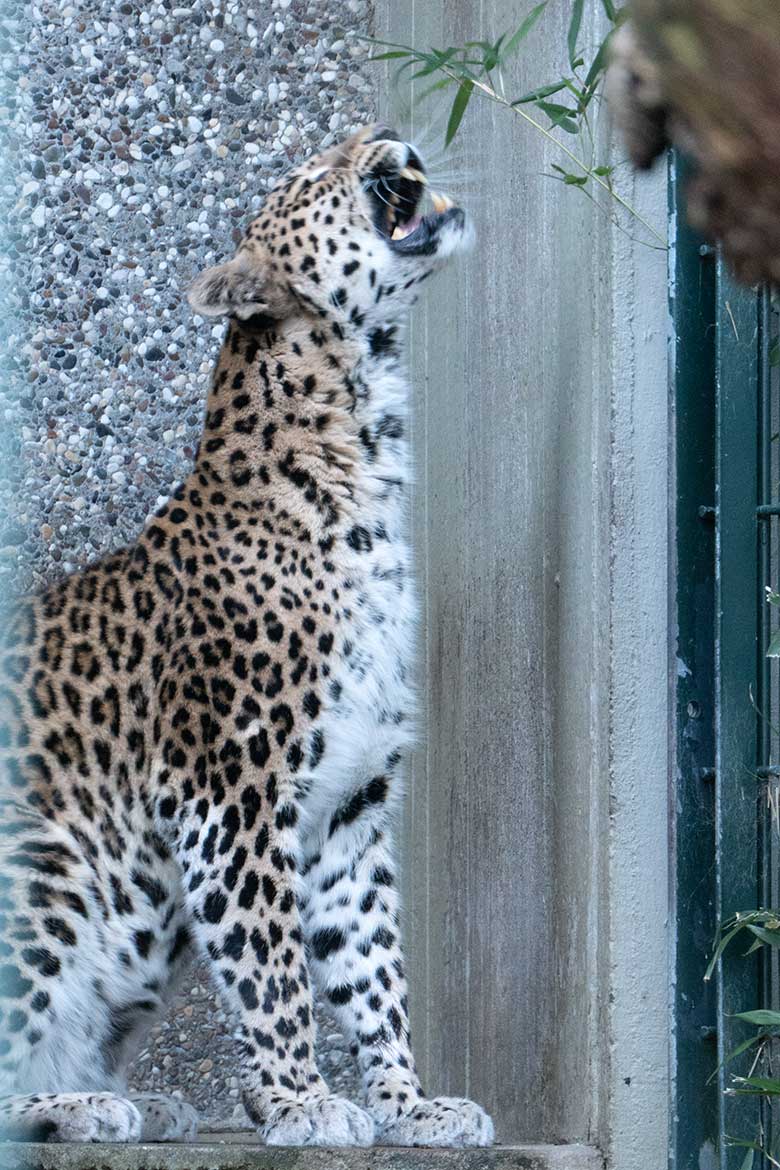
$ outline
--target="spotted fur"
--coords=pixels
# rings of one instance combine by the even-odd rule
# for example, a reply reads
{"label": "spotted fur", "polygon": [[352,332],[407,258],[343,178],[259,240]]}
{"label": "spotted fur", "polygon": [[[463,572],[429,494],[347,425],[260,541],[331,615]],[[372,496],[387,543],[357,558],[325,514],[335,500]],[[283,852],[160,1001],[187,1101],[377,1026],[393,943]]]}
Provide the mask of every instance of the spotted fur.
{"label": "spotted fur", "polygon": [[[193,472],[151,519],[135,544],[21,602],[5,632],[2,656],[2,831],[0,837],[0,1115],[15,1136],[118,1141],[191,1135],[194,1118],[179,1102],[125,1098],[127,1061],[169,998],[193,948],[205,955],[241,1037],[240,1073],[247,1110],[268,1143],[366,1145],[375,1139],[402,1144],[489,1144],[491,1120],[471,1101],[423,1097],[410,1047],[391,824],[415,716],[410,674],[415,612],[404,506],[409,469],[407,391],[399,356],[401,322],[422,281],[467,240],[465,217],[457,208],[427,218],[407,240],[389,240],[376,183],[393,183],[413,155],[392,133],[372,128],[310,161],[275,188],[232,260],[198,277],[189,298],[200,315],[229,317]],[[330,1094],[314,1062],[314,991],[329,1002],[355,1049],[366,1093],[361,1107]]]}

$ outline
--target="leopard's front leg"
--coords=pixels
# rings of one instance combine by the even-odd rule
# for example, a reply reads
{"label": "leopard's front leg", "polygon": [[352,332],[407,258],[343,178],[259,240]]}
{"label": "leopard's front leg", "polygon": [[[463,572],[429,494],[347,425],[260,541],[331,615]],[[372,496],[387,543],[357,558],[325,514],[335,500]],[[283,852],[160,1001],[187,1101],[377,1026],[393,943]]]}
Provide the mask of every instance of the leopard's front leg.
{"label": "leopard's front leg", "polygon": [[164,806],[168,818],[178,818],[177,847],[183,870],[184,889],[195,933],[230,1012],[239,1022],[244,1053],[241,1075],[246,1110],[268,1144],[281,1145],[367,1146],[373,1142],[374,1126],[371,1117],[359,1107],[330,1093],[316,1066],[312,999],[296,895],[295,834],[297,807],[280,799],[274,774],[261,785],[241,784],[220,804],[194,798],[174,812],[175,801]]}
{"label": "leopard's front leg", "polygon": [[363,1081],[366,1107],[376,1123],[378,1143],[391,1145],[463,1147],[491,1145],[495,1136],[491,1119],[480,1106],[465,1098],[426,1098],[421,1088],[411,1048],[406,983],[403,969],[393,851],[386,833],[384,812],[365,799],[362,817],[346,821],[336,814],[304,866],[303,924],[314,980],[356,1050]]}

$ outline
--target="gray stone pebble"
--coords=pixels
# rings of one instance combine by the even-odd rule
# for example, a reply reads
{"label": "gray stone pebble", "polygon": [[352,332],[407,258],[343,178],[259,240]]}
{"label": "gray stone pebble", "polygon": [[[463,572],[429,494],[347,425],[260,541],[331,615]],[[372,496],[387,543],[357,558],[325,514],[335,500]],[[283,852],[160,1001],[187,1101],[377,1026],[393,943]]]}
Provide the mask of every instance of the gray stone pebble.
{"label": "gray stone pebble", "polygon": [[[0,596],[40,585],[134,539],[147,516],[189,469],[199,434],[208,381],[223,329],[192,317],[183,293],[200,268],[229,256],[274,178],[303,156],[375,117],[375,76],[362,35],[370,32],[370,0],[192,0],[89,0],[85,3],[6,0],[0,18],[0,122],[3,132],[0,195],[7,237],[0,258],[0,289],[3,294],[0,423]],[[229,1121],[241,1107],[236,1076],[240,1057],[225,1014],[199,971],[150,1038],[134,1069],[136,1086],[182,1094],[210,1118]],[[352,1071],[338,1032],[324,1025],[323,1068],[339,1088],[350,1090]]]}
{"label": "gray stone pebble", "polygon": [[[138,1090],[173,1093],[192,1103],[208,1125],[223,1125],[228,1122],[239,1128],[250,1125],[242,1104],[239,1084],[240,1054],[237,1028],[220,1002],[215,999],[206,966],[198,963],[187,977],[164,1019],[152,1029],[133,1066],[132,1084]],[[354,1060],[343,1037],[327,1014],[318,1009],[318,1055],[320,1070],[334,1090],[357,1099],[359,1090]]]}

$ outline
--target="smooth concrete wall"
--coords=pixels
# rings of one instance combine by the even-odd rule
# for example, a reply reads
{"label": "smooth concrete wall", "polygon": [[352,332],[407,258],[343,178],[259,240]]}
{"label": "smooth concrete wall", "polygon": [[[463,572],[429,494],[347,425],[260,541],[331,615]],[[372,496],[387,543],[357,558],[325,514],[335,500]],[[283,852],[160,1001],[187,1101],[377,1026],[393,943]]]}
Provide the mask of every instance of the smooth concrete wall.
{"label": "smooth concrete wall", "polygon": [[[407,90],[395,88],[386,70],[386,114],[422,143],[432,171],[472,210],[479,240],[472,256],[429,286],[411,324],[418,482],[413,520],[424,602],[422,671],[426,735],[414,761],[405,829],[407,932],[418,1061],[431,1092],[469,1092],[494,1111],[502,1138],[600,1143],[620,1170],[644,1170],[664,1164],[666,1136],[666,673],[666,294],[664,253],[631,243],[580,193],[543,176],[562,156],[507,109],[474,98],[451,153],[440,152],[447,112],[424,103],[409,112]],[[512,1],[385,2],[377,6],[378,36],[426,48],[497,35],[523,18]],[[564,67],[570,3],[554,0],[505,79],[509,97],[556,78]],[[643,198],[664,231],[663,176],[645,182]],[[586,5],[584,38],[601,35],[601,5]]]}

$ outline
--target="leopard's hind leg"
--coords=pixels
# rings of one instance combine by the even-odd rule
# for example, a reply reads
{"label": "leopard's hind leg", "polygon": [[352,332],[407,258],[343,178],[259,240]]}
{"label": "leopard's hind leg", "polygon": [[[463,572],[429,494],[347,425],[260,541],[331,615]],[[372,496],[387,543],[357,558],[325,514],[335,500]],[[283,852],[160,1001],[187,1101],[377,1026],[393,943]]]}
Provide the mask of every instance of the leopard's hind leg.
{"label": "leopard's hind leg", "polygon": [[153,876],[160,879],[160,892],[153,888],[155,906],[130,882],[104,880],[104,895],[78,848],[51,824],[7,801],[0,804],[0,949],[0,1139],[100,1142],[164,1141],[192,1137],[195,1127],[195,1112],[182,1102],[153,1094],[132,1098],[126,1091],[127,1063],[162,1008],[171,983],[187,951],[188,934],[177,907],[175,887],[162,885],[167,873],[158,869]]}

